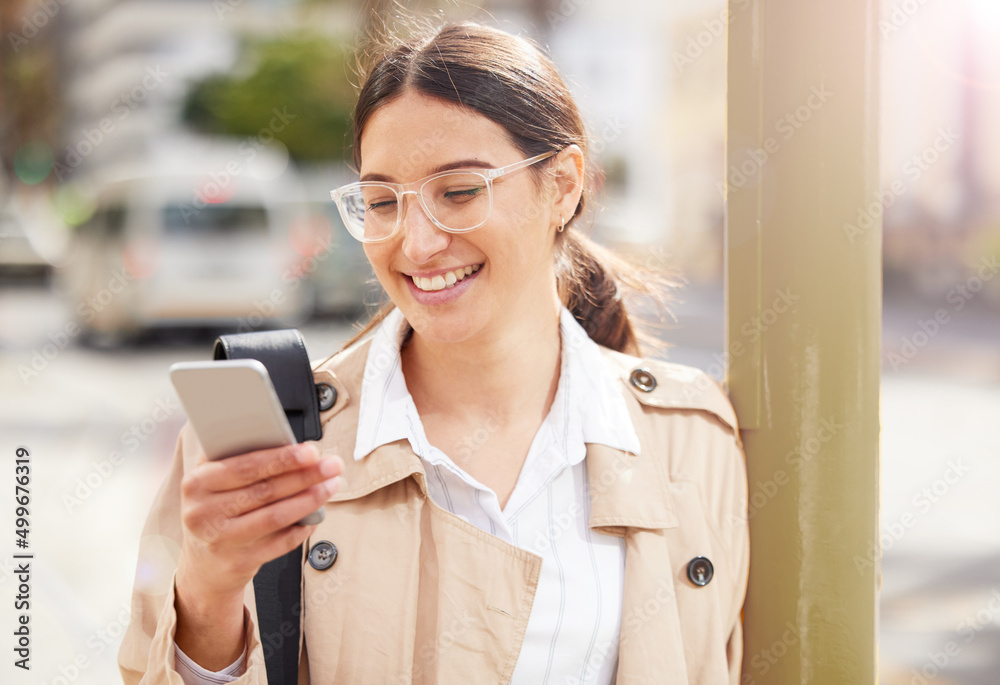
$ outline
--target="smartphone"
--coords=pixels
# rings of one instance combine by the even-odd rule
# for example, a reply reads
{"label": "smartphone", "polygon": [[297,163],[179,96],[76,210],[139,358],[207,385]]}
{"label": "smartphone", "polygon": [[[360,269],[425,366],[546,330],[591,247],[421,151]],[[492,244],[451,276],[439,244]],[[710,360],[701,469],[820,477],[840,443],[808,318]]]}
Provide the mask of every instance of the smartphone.
{"label": "smartphone", "polygon": [[[208,459],[217,460],[257,450],[295,444],[296,440],[265,366],[255,358],[211,361],[174,363],[169,370],[170,379]],[[318,523],[324,519],[323,507],[297,522],[303,525]]]}

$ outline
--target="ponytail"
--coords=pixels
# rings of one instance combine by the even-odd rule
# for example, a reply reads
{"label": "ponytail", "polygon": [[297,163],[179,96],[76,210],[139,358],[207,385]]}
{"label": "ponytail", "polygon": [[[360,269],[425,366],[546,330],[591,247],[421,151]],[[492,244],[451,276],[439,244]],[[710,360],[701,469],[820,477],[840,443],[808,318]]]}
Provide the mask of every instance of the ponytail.
{"label": "ponytail", "polygon": [[557,287],[561,301],[581,325],[591,339],[601,345],[619,351],[637,352],[638,348],[631,322],[624,306],[612,263],[615,258],[588,238],[573,231],[566,231],[557,245],[555,266]]}
{"label": "ponytail", "polygon": [[[677,284],[666,275],[643,268],[601,246],[568,226],[556,244],[556,275],[558,292],[562,302],[584,329],[590,338],[604,347],[636,356],[641,354],[641,344],[661,352],[664,346],[651,331],[637,328],[629,314],[627,304],[633,306],[653,299],[654,309],[668,311],[669,293]],[[642,321],[650,329],[650,322]]]}

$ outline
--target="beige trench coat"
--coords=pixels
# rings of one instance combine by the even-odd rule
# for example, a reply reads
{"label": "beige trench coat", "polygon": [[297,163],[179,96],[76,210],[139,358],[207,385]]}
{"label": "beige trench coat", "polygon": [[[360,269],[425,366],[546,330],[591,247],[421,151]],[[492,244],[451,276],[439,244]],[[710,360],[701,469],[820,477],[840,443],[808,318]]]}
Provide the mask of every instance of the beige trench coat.
{"label": "beige trench coat", "polygon": [[[344,457],[347,486],[326,504],[326,517],[305,547],[323,539],[333,542],[340,553],[334,565],[323,572],[303,563],[304,601],[299,683],[426,684],[508,683],[517,661],[539,577],[541,558],[490,535],[442,509],[428,497],[422,463],[405,440],[380,447],[360,462],[352,460],[361,384],[368,344],[362,344],[315,368],[315,379],[333,384],[339,392],[335,407],[323,413],[322,452]],[[617,685],[688,684],[713,685],[738,682],[742,652],[741,612],[748,573],[745,464],[733,409],[720,387],[705,374],[689,367],[641,360],[604,350],[621,377],[623,393],[643,449],[638,456],[596,444],[586,445],[592,503],[589,527],[625,539],[626,560]],[[181,473],[196,461],[200,449],[189,425],[181,433],[172,469],[154,504],[145,529],[132,605],[132,619],[118,657],[126,684],[183,683],[173,668],[173,636],[176,624],[172,580],[181,537],[179,510]],[[264,653],[288,639],[282,634],[260,636],[254,616],[253,584],[247,589],[248,667],[239,684],[265,685]],[[699,555],[711,559],[715,577],[703,588],[687,579],[688,562]],[[630,371],[641,366],[650,370],[658,384],[646,393],[629,382]]]}

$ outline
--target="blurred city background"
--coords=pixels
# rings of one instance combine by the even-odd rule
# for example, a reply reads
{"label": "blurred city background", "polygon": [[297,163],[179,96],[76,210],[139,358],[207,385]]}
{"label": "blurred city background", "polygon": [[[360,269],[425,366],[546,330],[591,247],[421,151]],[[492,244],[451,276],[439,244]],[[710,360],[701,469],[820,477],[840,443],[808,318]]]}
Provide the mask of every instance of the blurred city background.
{"label": "blurred city background", "polygon": [[[115,655],[125,625],[143,518],[169,462],[182,417],[165,372],[171,362],[207,358],[213,337],[222,331],[301,326],[313,358],[335,352],[381,295],[359,247],[345,232],[326,191],[351,180],[348,119],[354,99],[353,49],[359,36],[375,28],[359,2],[328,0],[4,0],[0,7],[0,431],[5,459],[21,444],[31,449],[34,660],[28,679],[4,659],[0,681],[51,684],[117,682]],[[929,683],[1000,684],[1000,285],[1000,4],[996,0],[882,0],[882,203],[857,222],[884,218],[884,296],[883,321],[880,681],[889,685]],[[750,21],[743,2],[728,18],[723,0],[494,0],[406,3],[423,16],[483,20],[546,45],[579,100],[593,134],[600,209],[590,219],[596,239],[680,277],[672,318],[660,327],[668,359],[697,366],[722,379],[726,21]],[[9,544],[5,542],[0,577],[5,617],[14,588]],[[12,507],[3,506],[3,531],[13,529]],[[367,2],[387,14],[393,2]]]}

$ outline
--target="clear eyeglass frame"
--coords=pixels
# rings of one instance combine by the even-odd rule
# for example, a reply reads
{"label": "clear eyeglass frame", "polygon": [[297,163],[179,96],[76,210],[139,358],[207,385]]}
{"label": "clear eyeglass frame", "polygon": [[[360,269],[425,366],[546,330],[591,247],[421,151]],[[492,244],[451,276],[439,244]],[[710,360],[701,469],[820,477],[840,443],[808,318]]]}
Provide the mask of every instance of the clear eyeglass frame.
{"label": "clear eyeglass frame", "polygon": [[[331,197],[337,206],[345,226],[350,234],[362,243],[378,243],[392,239],[398,233],[407,209],[405,199],[407,195],[415,195],[425,215],[440,229],[449,233],[466,233],[477,229],[487,222],[492,212],[493,196],[493,181],[504,176],[526,168],[556,155],[559,151],[549,151],[500,168],[490,169],[467,168],[443,171],[406,184],[377,181],[363,181],[352,183],[330,191]],[[446,226],[436,217],[423,196],[423,188],[429,183],[448,175],[465,175],[472,174],[482,177],[486,185],[488,205],[484,220],[470,227],[457,229]],[[365,238],[363,225],[359,226],[343,201],[346,196],[365,187],[373,187],[390,189],[395,193],[398,208],[395,226],[387,235],[375,239]]]}

